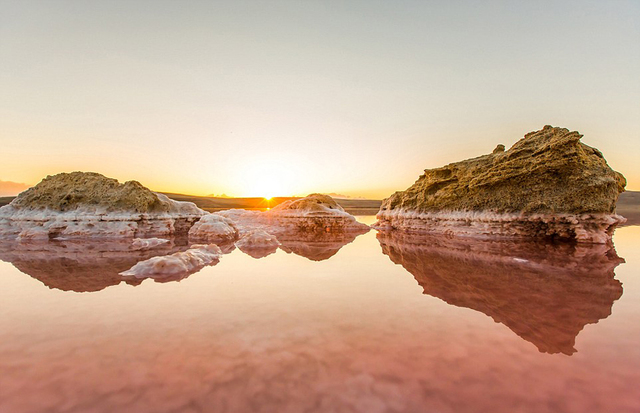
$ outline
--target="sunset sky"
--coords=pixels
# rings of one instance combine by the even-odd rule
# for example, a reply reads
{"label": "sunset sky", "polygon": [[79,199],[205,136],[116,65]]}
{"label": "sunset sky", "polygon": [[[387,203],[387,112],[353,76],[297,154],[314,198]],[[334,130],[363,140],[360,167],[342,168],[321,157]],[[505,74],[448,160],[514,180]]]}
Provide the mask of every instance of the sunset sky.
{"label": "sunset sky", "polygon": [[550,124],[582,132],[583,142],[601,149],[611,166],[628,177],[628,189],[640,190],[640,1],[200,1],[0,1],[0,194],[15,183],[33,185],[49,174],[72,170],[95,171],[122,181],[134,179],[155,190],[205,195],[262,196],[306,195],[311,192],[333,192],[381,199],[412,184],[424,169],[491,152],[498,142],[510,146],[526,133]]}

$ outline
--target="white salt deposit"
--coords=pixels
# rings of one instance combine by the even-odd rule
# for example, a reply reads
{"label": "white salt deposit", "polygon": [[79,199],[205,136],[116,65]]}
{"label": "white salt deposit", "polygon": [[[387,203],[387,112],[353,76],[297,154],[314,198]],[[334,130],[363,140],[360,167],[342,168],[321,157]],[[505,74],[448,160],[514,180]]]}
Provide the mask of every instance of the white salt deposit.
{"label": "white salt deposit", "polygon": [[134,250],[150,249],[170,242],[166,239],[156,238],[145,238],[147,239],[134,238],[131,245]]}
{"label": "white salt deposit", "polygon": [[[206,212],[201,210],[191,203],[172,201],[167,199],[175,208],[170,212],[162,212],[142,213],[126,211],[110,211],[103,207],[85,206],[69,211],[64,212],[47,209],[35,209],[15,208],[10,204],[0,208],[0,238],[11,239],[30,240],[37,239],[44,240],[61,237],[68,238],[89,238],[93,237],[108,238],[126,238],[160,236],[168,236],[186,230]],[[163,199],[167,196],[158,194],[159,198]]]}
{"label": "white salt deposit", "polygon": [[233,221],[221,215],[214,213],[210,213],[201,217],[201,219],[193,225],[189,231],[189,240],[196,242],[201,242],[218,243],[228,241],[232,241],[237,238],[238,232],[233,223]]}
{"label": "white salt deposit", "polygon": [[139,262],[126,271],[119,274],[123,276],[129,276],[137,278],[161,278],[192,273],[208,265],[214,265],[219,262],[219,258],[222,253],[219,247],[214,244],[206,245],[196,245],[191,246],[188,250],[165,256],[154,257],[144,261]]}
{"label": "white salt deposit", "polygon": [[377,216],[378,220],[372,227],[381,230],[390,230],[397,229],[409,232],[478,237],[558,237],[586,243],[610,243],[614,228],[627,220],[620,215],[599,213],[589,214],[527,214],[463,211],[428,212],[424,213],[396,209],[391,211],[380,211]]}
{"label": "white salt deposit", "polygon": [[369,227],[364,224],[360,223],[351,215],[346,212],[327,208],[326,211],[287,210],[251,211],[235,209],[217,212],[222,216],[232,221],[239,233],[240,237],[245,233],[257,230],[263,230],[273,235],[277,235],[286,232],[359,232]]}

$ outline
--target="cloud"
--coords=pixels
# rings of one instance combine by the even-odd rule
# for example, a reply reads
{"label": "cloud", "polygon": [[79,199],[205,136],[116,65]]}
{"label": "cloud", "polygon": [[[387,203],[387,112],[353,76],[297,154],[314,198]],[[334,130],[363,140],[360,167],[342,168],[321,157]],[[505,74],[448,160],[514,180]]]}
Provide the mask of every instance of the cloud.
{"label": "cloud", "polygon": [[8,181],[4,181],[0,180],[0,196],[14,196],[27,189],[31,186],[23,183],[19,183]]}

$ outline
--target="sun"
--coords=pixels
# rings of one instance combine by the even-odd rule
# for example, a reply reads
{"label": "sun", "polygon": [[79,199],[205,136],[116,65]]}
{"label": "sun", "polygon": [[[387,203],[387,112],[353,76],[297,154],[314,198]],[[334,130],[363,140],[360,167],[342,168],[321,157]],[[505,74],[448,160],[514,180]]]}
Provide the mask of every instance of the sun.
{"label": "sun", "polygon": [[292,184],[296,174],[284,165],[284,163],[262,159],[262,160],[252,162],[249,166],[244,169],[242,180],[242,191],[246,196],[255,197],[261,197],[270,202],[275,196],[286,196],[293,192]]}

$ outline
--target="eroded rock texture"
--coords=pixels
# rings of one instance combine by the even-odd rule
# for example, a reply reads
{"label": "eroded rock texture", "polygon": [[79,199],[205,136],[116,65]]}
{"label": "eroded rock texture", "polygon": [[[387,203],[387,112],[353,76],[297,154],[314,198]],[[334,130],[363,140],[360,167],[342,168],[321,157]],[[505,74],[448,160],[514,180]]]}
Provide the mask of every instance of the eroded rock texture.
{"label": "eroded rock texture", "polygon": [[601,152],[580,142],[582,135],[568,129],[545,126],[542,130],[529,133],[506,151],[501,144],[490,154],[428,170],[408,189],[394,194],[383,202],[376,227],[380,229],[401,229],[411,231],[476,236],[560,237],[585,242],[603,243],[609,241],[616,225],[625,219],[615,214],[615,206],[619,194],[624,191],[626,180],[622,175],[609,167]]}

